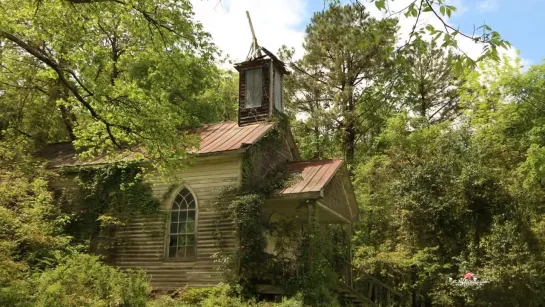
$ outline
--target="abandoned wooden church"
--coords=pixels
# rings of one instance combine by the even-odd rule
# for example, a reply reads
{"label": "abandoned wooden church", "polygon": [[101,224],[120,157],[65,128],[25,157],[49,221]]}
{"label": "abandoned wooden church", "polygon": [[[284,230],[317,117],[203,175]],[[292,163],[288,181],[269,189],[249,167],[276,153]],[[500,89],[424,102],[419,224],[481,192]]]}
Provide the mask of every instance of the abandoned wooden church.
{"label": "abandoned wooden church", "polygon": [[[194,163],[176,172],[180,182],[175,183],[162,181],[159,176],[149,180],[154,196],[161,201],[162,215],[139,215],[132,218],[124,225],[117,228],[114,235],[121,243],[109,252],[112,264],[121,268],[145,269],[154,290],[168,291],[186,287],[201,287],[218,285],[223,279],[222,272],[218,271],[214,256],[223,251],[234,251],[240,244],[236,225],[230,220],[221,215],[214,207],[224,188],[243,185],[249,182],[257,182],[272,175],[283,164],[291,174],[297,175],[287,185],[275,191],[263,203],[263,211],[268,220],[288,220],[304,227],[312,219],[321,224],[343,224],[349,239],[351,230],[350,225],[359,218],[357,205],[347,169],[342,160],[324,160],[302,161],[287,122],[276,120],[283,112],[282,84],[284,75],[288,74],[284,64],[264,48],[260,48],[264,53],[235,66],[240,75],[238,122],[223,122],[204,126],[194,131],[200,138],[200,147],[195,152]],[[49,145],[39,154],[48,161],[50,167],[60,169],[68,167],[94,167],[108,162],[100,158],[83,160],[78,158],[71,143],[62,143]],[[276,238],[269,233],[265,252],[275,255]],[[348,269],[340,273],[348,287],[352,285],[353,273],[348,262]],[[280,288],[264,284],[258,291],[274,293]],[[218,231],[222,237],[222,247],[218,243]],[[378,295],[371,285],[372,295]],[[348,245],[346,259],[350,260]],[[68,180],[59,185],[68,185]]]}

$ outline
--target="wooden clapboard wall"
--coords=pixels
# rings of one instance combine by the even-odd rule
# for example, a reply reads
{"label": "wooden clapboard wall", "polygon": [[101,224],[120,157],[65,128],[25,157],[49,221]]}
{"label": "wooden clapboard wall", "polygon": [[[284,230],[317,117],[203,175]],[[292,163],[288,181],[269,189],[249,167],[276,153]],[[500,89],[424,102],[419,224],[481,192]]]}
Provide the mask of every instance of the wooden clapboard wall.
{"label": "wooden clapboard wall", "polygon": [[[177,173],[181,181],[173,190],[173,183],[167,183],[156,177],[150,180],[153,190],[154,196],[162,200],[162,209],[166,213],[154,216],[141,215],[134,218],[124,227],[117,230],[116,236],[120,243],[116,249],[114,257],[114,264],[124,269],[134,268],[143,269],[148,273],[153,290],[174,290],[187,285],[193,287],[213,286],[222,281],[221,273],[217,270],[212,258],[214,254],[220,251],[215,233],[221,231],[225,251],[233,251],[236,245],[236,233],[232,222],[221,218],[221,214],[215,211],[212,206],[219,196],[222,188],[235,185],[240,185],[241,177],[241,156],[229,156],[231,157],[198,158],[195,164]],[[165,251],[167,242],[168,212],[171,207],[171,200],[184,184],[194,195],[197,201],[198,208],[197,217],[197,236],[196,259],[189,261],[167,259]]]}

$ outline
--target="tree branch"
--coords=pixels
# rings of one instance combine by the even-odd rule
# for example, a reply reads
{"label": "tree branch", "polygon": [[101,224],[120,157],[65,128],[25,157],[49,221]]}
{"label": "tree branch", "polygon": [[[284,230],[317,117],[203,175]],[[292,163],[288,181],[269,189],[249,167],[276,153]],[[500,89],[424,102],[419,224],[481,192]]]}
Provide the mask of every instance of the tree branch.
{"label": "tree branch", "polygon": [[[5,31],[0,30],[0,35],[12,42],[54,70],[58,74],[59,79],[88,111],[92,117],[101,122],[105,125],[109,138],[116,147],[121,147],[113,133],[111,128],[116,127],[121,129],[128,133],[132,133],[132,129],[130,127],[113,124],[108,121],[101,116],[79,92],[77,88],[66,78],[64,72],[68,72],[61,67],[62,66],[48,57],[40,50],[33,47],[19,38]],[[81,83],[72,71],[68,73],[76,78],[77,83]],[[88,91],[84,86],[83,89]]]}

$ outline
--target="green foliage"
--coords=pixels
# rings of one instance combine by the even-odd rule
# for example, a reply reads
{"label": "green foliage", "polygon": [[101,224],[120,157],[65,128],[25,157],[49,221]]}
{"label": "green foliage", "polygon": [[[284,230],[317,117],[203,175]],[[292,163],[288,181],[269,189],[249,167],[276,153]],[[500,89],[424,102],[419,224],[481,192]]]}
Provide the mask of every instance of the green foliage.
{"label": "green foliage", "polygon": [[0,139],[0,194],[0,305],[10,305],[26,301],[29,288],[29,280],[32,273],[56,265],[56,255],[69,249],[70,238],[63,233],[63,229],[69,218],[60,212],[59,208],[53,205],[53,196],[48,187],[48,180],[51,174],[47,173],[40,164],[33,160],[28,150],[28,143],[24,138],[5,135],[5,139]]}
{"label": "green foliage", "polygon": [[[256,293],[256,284],[269,284],[282,287],[289,296],[300,293],[305,304],[329,306],[338,302],[334,292],[335,286],[339,279],[337,267],[332,267],[332,263],[338,262],[340,254],[346,258],[348,242],[341,227],[337,228],[319,224],[314,216],[311,222],[265,216],[263,209],[266,200],[279,190],[291,184],[295,178],[293,174],[287,171],[284,160],[276,165],[276,156],[268,157],[268,152],[282,142],[283,136],[280,128],[270,132],[253,148],[243,163],[243,183],[241,188],[231,188],[224,191],[215,204],[215,210],[224,214],[220,216],[233,221],[237,229],[238,245],[235,253],[225,252],[216,255],[216,263],[231,286],[240,285],[242,296],[253,297]],[[268,237],[274,237],[275,243],[273,254],[267,251]],[[221,233],[217,233],[218,246],[222,246]],[[304,206],[313,207],[313,203],[305,203]],[[308,259],[312,259],[312,265],[308,264]],[[284,124],[281,119],[278,125]]]}
{"label": "green foliage", "polygon": [[242,282],[248,283],[251,281],[244,278],[255,278],[265,262],[265,246],[266,248],[265,226],[262,220],[263,216],[262,209],[263,211],[264,197],[256,194],[246,194],[237,197],[231,202],[228,209],[232,214],[235,224],[239,230],[239,247],[240,275],[242,278]]}
{"label": "green foliage", "polygon": [[[233,285],[238,284],[242,285],[245,294],[249,294],[254,291],[253,286],[257,279],[263,278],[269,268],[270,260],[265,250],[267,243],[267,234],[270,224],[268,224],[263,213],[263,206],[265,199],[271,194],[265,194],[264,190],[271,193],[276,189],[270,188],[279,186],[279,177],[274,176],[272,180],[261,181],[260,184],[252,184],[251,186],[259,188],[254,191],[247,189],[243,190],[233,189],[228,189],[222,193],[215,205],[215,209],[220,212],[233,221],[236,227],[239,240],[238,248],[234,255],[223,253],[217,256],[216,260],[220,265],[227,281]],[[222,245],[221,238],[222,237],[218,236],[218,246]],[[280,172],[286,176],[287,172]]]}
{"label": "green foliage", "polygon": [[232,74],[218,70],[215,62],[219,54],[202,25],[194,21],[191,4],[188,0],[174,1],[163,0],[95,1],[58,0],[29,2],[16,0],[3,4],[0,16],[0,129],[9,128],[34,140],[39,144],[71,140],[86,156],[109,153],[115,156],[118,148],[138,147],[141,154],[165,171],[182,163],[180,158],[187,157],[187,149],[196,145],[197,140],[189,134],[180,133],[180,128],[195,127],[202,123],[232,118],[234,113],[236,80]]}
{"label": "green foliage", "polygon": [[149,307],[188,307],[191,306],[184,303],[174,299],[171,296],[163,295],[156,298],[150,300],[147,305]]}
{"label": "green foliage", "polygon": [[[232,215],[239,230],[239,246],[235,256],[226,260],[227,254],[220,257],[220,261],[226,261],[223,270],[227,275],[227,280],[233,284],[242,286],[243,294],[251,297],[255,292],[253,286],[257,283],[268,283],[283,287],[287,294],[292,295],[300,293],[305,303],[314,306],[333,306],[337,304],[337,298],[334,290],[339,279],[338,274],[345,265],[347,251],[343,249],[348,246],[347,238],[342,236],[343,228],[320,224],[314,220],[310,225],[301,225],[294,221],[267,221],[262,212],[263,199],[255,194],[242,194],[231,201],[229,208],[235,213]],[[267,244],[267,238],[272,235],[276,238],[275,254],[270,254],[265,251]],[[199,297],[204,292],[198,292],[195,296]],[[232,270],[239,264],[238,270]]]}
{"label": "green foliage", "polygon": [[376,132],[375,128],[383,124],[384,115],[391,111],[391,106],[379,97],[376,93],[385,93],[387,85],[384,77],[392,67],[397,21],[393,19],[378,20],[371,17],[364,7],[355,3],[344,5],[333,3],[325,10],[314,14],[306,30],[306,35],[304,43],[305,53],[302,59],[296,61],[292,60],[293,52],[284,47],[280,54],[284,61],[289,61],[294,73],[286,78],[287,100],[287,110],[294,116],[304,114],[310,118],[301,120],[296,126],[305,158],[321,158],[342,152],[349,163],[353,162],[358,145]]}
{"label": "green foliage", "polygon": [[230,286],[226,285],[219,285],[219,286],[208,288],[190,288],[183,291],[180,295],[178,299],[183,302],[190,304],[198,304],[209,297],[229,296],[236,294],[236,291],[233,291]]}
{"label": "green foliage", "polygon": [[103,246],[98,248],[114,247],[115,241],[112,237],[115,227],[124,225],[135,213],[152,214],[159,214],[160,201],[153,197],[151,187],[142,180],[142,168],[136,165],[118,163],[94,168],[82,168],[78,170],[77,175],[78,190],[71,204],[75,208],[71,209],[73,215],[68,230],[77,240],[84,241],[90,240],[91,244],[97,243],[95,240],[101,237]]}
{"label": "green foliage", "polygon": [[181,293],[179,300],[190,305],[195,306],[209,307],[216,306],[222,306],[226,307],[235,306],[245,306],[250,304],[240,297],[240,294],[237,289],[227,285],[220,285],[212,288],[202,288],[188,289]]}
{"label": "green foliage", "polygon": [[[452,63],[452,68],[459,72],[464,70],[469,65],[475,67],[478,61],[487,60],[500,61],[500,49],[506,49],[511,47],[510,43],[502,38],[500,34],[492,29],[489,25],[485,24],[475,27],[474,34],[466,34],[449,24],[448,20],[457,9],[457,7],[451,4],[456,1],[440,0],[413,0],[403,5],[401,9],[396,8],[394,0],[370,0],[378,10],[382,11],[386,16],[391,15],[403,14],[407,18],[413,18],[414,22],[410,36],[410,38],[416,37],[418,39],[424,36],[430,36],[436,41],[442,41],[441,48],[450,49],[460,49],[458,45],[458,39],[463,38],[468,39],[474,43],[483,46],[483,51],[480,57],[476,60],[471,58],[462,51],[462,56],[458,57]],[[433,20],[437,21],[439,26],[434,25],[425,14],[429,15]],[[358,4],[363,5],[364,1],[356,1]],[[421,24],[422,19],[429,20]]]}
{"label": "green foliage", "polygon": [[428,42],[418,39],[413,42],[403,50],[404,55],[402,64],[405,72],[403,84],[400,90],[405,105],[408,111],[426,119],[431,123],[454,119],[459,115],[461,107],[459,104],[460,97],[459,90],[463,83],[462,77],[455,73],[452,64],[460,56],[456,56],[451,52],[446,52],[438,46],[436,41]]}
{"label": "green foliage", "polygon": [[[222,121],[232,121],[237,119],[238,113],[239,85],[238,74],[228,71],[220,71],[214,79],[212,83],[199,98],[202,102],[199,106],[201,106],[198,113],[193,115],[193,118],[197,121],[194,125],[200,124],[198,122],[211,123]],[[194,102],[189,102],[189,103],[194,104]]]}
{"label": "green foliage", "polygon": [[340,279],[339,275],[345,267],[348,253],[345,249],[348,247],[348,240],[342,236],[344,232],[343,228],[335,225],[323,225],[318,223],[314,214],[312,221],[303,228],[303,236],[301,244],[298,250],[298,259],[296,265],[300,274],[299,276],[293,276],[287,281],[290,286],[289,291],[298,292],[302,293],[305,304],[312,306],[337,306],[339,303],[336,290]]}
{"label": "green foliage", "polygon": [[303,305],[301,296],[298,295],[290,299],[283,298],[281,303],[260,302],[256,302],[255,299],[246,300],[240,296],[240,294],[238,290],[227,285],[221,284],[217,286],[208,288],[195,288],[185,289],[178,297],[174,298],[163,296],[150,302],[149,306],[155,306],[160,307],[164,306],[181,307],[191,306],[210,307],[220,306],[225,307],[302,307]]}
{"label": "green foliage", "polygon": [[144,306],[150,289],[142,274],[138,273],[124,273],[100,263],[97,257],[74,253],[78,246],[63,232],[70,219],[54,203],[53,193],[49,189],[48,183],[55,175],[46,171],[41,164],[35,161],[27,149],[32,148],[25,139],[5,134],[5,139],[0,140],[0,205],[0,304],[7,306],[107,306]]}
{"label": "green foliage", "polygon": [[[486,150],[496,150],[478,141],[484,136],[462,126],[455,128],[447,122],[435,125],[422,125],[422,121],[402,115],[391,120],[388,126],[376,143],[376,157],[358,169],[358,184],[364,219],[358,237],[358,265],[377,275],[392,278],[401,291],[421,293],[424,300],[444,304],[458,305],[463,301],[479,306],[493,305],[508,301],[517,302],[525,301],[530,305],[538,304],[541,291],[543,246],[538,241],[529,222],[533,218],[526,209],[528,198],[517,193],[512,184],[521,184],[504,179],[505,174],[513,173],[513,165],[498,168],[494,160],[488,161],[481,159]],[[480,287],[468,287],[452,290],[452,285],[447,282],[448,277],[457,278],[466,271],[471,271],[490,283]],[[502,153],[507,157],[513,153]]]}
{"label": "green foliage", "polygon": [[[264,150],[250,158],[271,169],[245,169],[244,188],[224,194],[218,209],[236,223],[241,243],[236,253],[218,258],[222,265],[231,270],[233,283],[242,283],[242,289],[227,287],[184,291],[179,299],[164,297],[148,301],[150,287],[141,273],[125,272],[103,265],[96,257],[73,252],[79,242],[99,242],[138,211],[151,215],[159,207],[136,165],[119,165],[79,170],[79,193],[73,194],[80,205],[72,216],[63,213],[48,185],[52,175],[30,156],[36,147],[48,142],[74,141],[83,157],[128,149],[153,162],[161,172],[180,165],[197,139],[179,131],[204,123],[233,119],[236,113],[237,77],[214,66],[218,53],[202,26],[194,21],[190,1],[145,0],[107,1],[14,1],[2,2],[0,30],[0,306],[36,306],[270,306],[335,305],[337,299],[333,294],[348,246],[345,229],[312,221],[303,225],[284,220],[268,220],[262,212],[265,199],[290,181],[289,174],[276,167]],[[314,15],[307,29],[304,57],[292,62],[293,51],[283,48],[282,57],[290,62],[293,74],[285,80],[288,114],[295,121],[294,130],[304,158],[324,158],[344,155],[351,164],[363,220],[357,225],[354,243],[355,265],[394,286],[405,295],[404,305],[415,304],[458,306],[544,305],[544,280],[545,172],[545,64],[520,73],[520,61],[500,60],[498,49],[510,45],[486,24],[479,29],[482,35],[470,38],[485,45],[481,61],[477,70],[471,58],[451,54],[461,33],[447,23],[440,29],[429,24],[412,29],[410,43],[395,50],[397,20],[375,20],[357,1],[346,6],[336,2]],[[265,280],[284,287],[296,297],[277,305],[245,300],[257,282]],[[414,0],[401,12],[419,21],[421,13],[432,13],[442,21],[457,10],[444,0]],[[461,288],[449,279],[471,270],[486,284]],[[274,255],[264,251],[270,235],[277,237]],[[270,134],[263,139],[273,148],[282,134]],[[389,11],[388,0],[373,1],[378,10]],[[426,34],[434,38],[430,46],[419,40]]]}
{"label": "green foliage", "polygon": [[143,273],[129,271],[122,272],[99,261],[98,257],[82,254],[77,254],[67,258],[54,269],[43,272],[35,281],[35,301],[34,306],[145,306],[151,289]]}

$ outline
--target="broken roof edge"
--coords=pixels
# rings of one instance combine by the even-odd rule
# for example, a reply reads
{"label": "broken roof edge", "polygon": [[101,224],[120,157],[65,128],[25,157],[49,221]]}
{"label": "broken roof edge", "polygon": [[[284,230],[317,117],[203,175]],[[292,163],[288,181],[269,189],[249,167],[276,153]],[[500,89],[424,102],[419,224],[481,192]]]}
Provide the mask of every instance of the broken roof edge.
{"label": "broken roof edge", "polygon": [[265,53],[260,56],[251,59],[247,59],[241,62],[235,63],[234,66],[235,69],[240,72],[240,70],[246,68],[251,67],[255,65],[267,64],[272,61],[275,68],[277,68],[282,74],[287,75],[292,74],[286,67],[286,63],[278,58],[274,53],[265,48],[260,46],[259,50]]}

